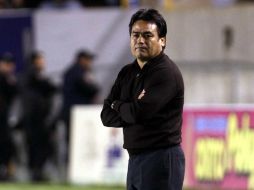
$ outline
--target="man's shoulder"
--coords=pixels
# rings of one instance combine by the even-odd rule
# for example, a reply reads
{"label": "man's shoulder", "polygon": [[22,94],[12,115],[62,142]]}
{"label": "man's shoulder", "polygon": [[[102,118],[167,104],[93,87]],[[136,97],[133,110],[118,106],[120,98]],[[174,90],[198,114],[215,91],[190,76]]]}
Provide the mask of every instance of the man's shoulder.
{"label": "man's shoulder", "polygon": [[161,65],[160,63],[160,67],[167,69],[172,72],[178,72],[180,71],[178,66],[177,65],[170,57],[165,54],[165,56],[163,56],[162,63]]}
{"label": "man's shoulder", "polygon": [[120,71],[119,73],[125,73],[133,69],[134,67],[134,63],[129,63],[125,65],[124,65]]}
{"label": "man's shoulder", "polygon": [[176,63],[165,54],[162,55],[155,65],[154,63],[152,68],[151,66],[150,72],[154,77],[155,78],[159,78],[162,80],[172,80],[172,77],[177,78],[182,76],[181,72]]}
{"label": "man's shoulder", "polygon": [[167,56],[165,57],[165,61],[168,63],[164,65],[168,66],[167,67],[167,69],[166,69],[168,73],[167,77],[168,76],[170,76],[170,75],[174,77],[175,80],[178,84],[178,88],[179,86],[182,90],[184,88],[183,85],[184,87],[183,83],[183,79],[181,71],[176,63],[173,61]]}
{"label": "man's shoulder", "polygon": [[176,64],[175,63],[168,55],[164,54],[161,60],[162,63],[167,63],[164,65],[171,66],[175,66]]}
{"label": "man's shoulder", "polygon": [[79,75],[77,74],[82,73],[82,70],[79,66],[79,65],[74,64],[70,66],[65,70],[64,74],[65,76],[74,75]]}

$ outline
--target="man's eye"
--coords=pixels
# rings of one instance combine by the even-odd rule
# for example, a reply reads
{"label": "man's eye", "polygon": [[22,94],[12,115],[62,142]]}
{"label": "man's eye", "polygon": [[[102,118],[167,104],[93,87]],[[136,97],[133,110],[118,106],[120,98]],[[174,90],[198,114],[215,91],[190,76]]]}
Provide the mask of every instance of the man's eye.
{"label": "man's eye", "polygon": [[151,38],[153,36],[150,34],[145,34],[144,37],[147,38]]}
{"label": "man's eye", "polygon": [[133,34],[131,35],[135,38],[138,38],[140,36],[137,34]]}

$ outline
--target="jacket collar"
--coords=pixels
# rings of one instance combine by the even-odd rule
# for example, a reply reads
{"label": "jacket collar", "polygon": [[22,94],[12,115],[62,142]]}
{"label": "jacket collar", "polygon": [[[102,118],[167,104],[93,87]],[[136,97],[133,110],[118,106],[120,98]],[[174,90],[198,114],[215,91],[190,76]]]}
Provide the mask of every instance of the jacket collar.
{"label": "jacket collar", "polygon": [[140,70],[144,70],[153,66],[159,63],[160,63],[160,61],[165,55],[163,51],[161,53],[155,57],[151,59],[146,63],[142,69],[140,67],[137,61],[137,58],[133,63],[135,66],[136,67]]}

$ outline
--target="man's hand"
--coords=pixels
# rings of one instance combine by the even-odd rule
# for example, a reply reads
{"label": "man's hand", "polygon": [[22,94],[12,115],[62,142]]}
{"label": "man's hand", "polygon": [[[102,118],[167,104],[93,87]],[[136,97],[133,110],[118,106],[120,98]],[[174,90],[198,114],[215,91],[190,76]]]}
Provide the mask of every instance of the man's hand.
{"label": "man's hand", "polygon": [[119,112],[120,107],[124,102],[117,100],[113,101],[111,104],[111,108],[116,111]]}
{"label": "man's hand", "polygon": [[145,94],[145,93],[146,92],[144,88],[143,90],[138,97],[139,100],[142,99]]}

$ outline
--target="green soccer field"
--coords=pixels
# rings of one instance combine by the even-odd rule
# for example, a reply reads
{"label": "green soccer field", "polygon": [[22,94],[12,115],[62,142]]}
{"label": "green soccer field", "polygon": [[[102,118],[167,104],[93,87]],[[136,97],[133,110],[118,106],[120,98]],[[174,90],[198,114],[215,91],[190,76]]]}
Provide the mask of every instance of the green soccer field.
{"label": "green soccer field", "polygon": [[[123,187],[102,186],[78,186],[66,185],[48,184],[22,184],[16,183],[10,184],[0,183],[0,190],[125,190],[125,188]],[[185,190],[187,190],[186,188]],[[191,190],[190,188],[189,190]]]}
{"label": "green soccer field", "polygon": [[8,184],[0,183],[0,190],[125,190],[125,188],[123,187],[102,186],[78,186],[66,185],[48,184],[18,184],[12,183],[14,184]]}

